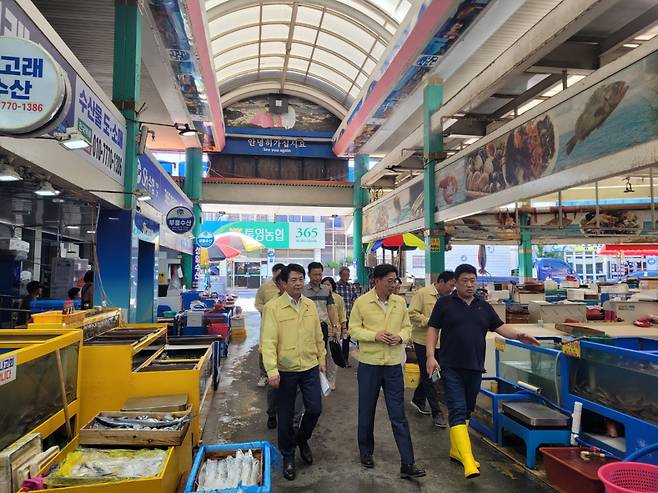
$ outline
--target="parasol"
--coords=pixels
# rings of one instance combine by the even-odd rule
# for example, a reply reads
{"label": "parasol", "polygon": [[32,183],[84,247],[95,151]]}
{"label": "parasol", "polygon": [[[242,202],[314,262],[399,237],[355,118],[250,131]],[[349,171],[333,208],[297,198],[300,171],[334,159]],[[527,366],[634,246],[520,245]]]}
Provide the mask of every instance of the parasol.
{"label": "parasol", "polygon": [[247,252],[256,251],[264,248],[264,245],[255,239],[240,232],[234,231],[221,233],[216,235],[214,246],[225,245],[241,252]]}
{"label": "parasol", "polygon": [[208,260],[216,261],[220,260],[224,260],[235,257],[241,254],[240,250],[227,245],[219,244],[216,243],[207,249],[202,249],[202,264],[204,259],[204,250]]}
{"label": "parasol", "polygon": [[424,250],[425,246],[423,240],[417,236],[411,233],[406,233],[395,235],[380,240],[375,240],[368,245],[368,251],[372,252],[382,247],[387,250],[395,251],[402,250],[413,250],[417,248]]}

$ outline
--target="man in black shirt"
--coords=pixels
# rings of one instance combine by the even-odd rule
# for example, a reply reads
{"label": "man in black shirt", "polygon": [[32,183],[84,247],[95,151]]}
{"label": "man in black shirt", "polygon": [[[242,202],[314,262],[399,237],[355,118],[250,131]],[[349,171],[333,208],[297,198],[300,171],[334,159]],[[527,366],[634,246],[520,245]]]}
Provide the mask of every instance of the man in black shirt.
{"label": "man in black shirt", "polygon": [[[454,294],[438,299],[429,320],[429,329],[427,333],[427,371],[430,376],[440,369],[449,413],[450,439],[451,443],[450,458],[463,463],[466,478],[479,477],[479,465],[475,460],[472,453],[467,423],[474,409],[481,382],[484,366],[487,332],[494,331],[504,337],[535,345],[539,344],[533,336],[518,332],[503,322],[489,303],[474,296],[477,283],[477,275],[475,267],[464,263],[455,270],[456,288]],[[440,337],[439,362],[437,361],[433,350],[436,346],[439,329]]]}

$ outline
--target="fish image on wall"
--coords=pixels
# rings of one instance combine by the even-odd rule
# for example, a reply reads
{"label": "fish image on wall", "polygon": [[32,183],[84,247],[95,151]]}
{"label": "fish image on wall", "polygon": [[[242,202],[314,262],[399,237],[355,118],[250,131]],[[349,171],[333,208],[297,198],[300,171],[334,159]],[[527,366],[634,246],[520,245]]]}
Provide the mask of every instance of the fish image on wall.
{"label": "fish image on wall", "polygon": [[575,135],[566,143],[566,154],[570,154],[578,143],[583,141],[596,129],[600,127],[617,107],[627,93],[629,86],[625,81],[618,81],[601,87],[596,89],[587,102],[586,107],[582,114],[578,118],[575,127]]}

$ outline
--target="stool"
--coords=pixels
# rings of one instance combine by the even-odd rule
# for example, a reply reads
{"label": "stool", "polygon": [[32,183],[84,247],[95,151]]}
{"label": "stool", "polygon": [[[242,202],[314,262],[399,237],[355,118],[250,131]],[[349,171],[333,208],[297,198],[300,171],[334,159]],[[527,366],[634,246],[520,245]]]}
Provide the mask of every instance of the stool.
{"label": "stool", "polygon": [[529,428],[515,420],[504,414],[499,414],[498,419],[498,445],[503,447],[503,430],[506,430],[524,440],[526,447],[526,464],[528,468],[534,469],[536,465],[536,449],[541,445],[570,445],[571,432],[567,429],[541,429]]}

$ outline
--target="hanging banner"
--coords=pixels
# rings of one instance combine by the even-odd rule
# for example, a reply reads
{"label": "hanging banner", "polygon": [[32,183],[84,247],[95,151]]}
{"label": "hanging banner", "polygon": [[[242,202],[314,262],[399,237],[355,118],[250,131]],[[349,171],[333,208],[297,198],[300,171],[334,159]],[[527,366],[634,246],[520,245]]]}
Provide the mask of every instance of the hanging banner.
{"label": "hanging banner", "polygon": [[[648,241],[654,241],[658,233],[658,221],[652,225],[651,210],[624,208],[620,206],[600,206],[597,214],[595,206],[584,206],[582,207],[563,207],[561,216],[559,210],[528,214],[525,229],[531,234],[534,244],[565,242],[602,242],[603,238],[613,241],[643,241],[642,238],[651,237]],[[445,224],[446,231],[454,241],[465,242],[505,242],[518,243],[521,237],[521,232],[515,211],[502,211],[496,214],[480,214],[451,221]]]}
{"label": "hanging banner", "polygon": [[379,79],[371,82],[366,93],[353,109],[346,119],[346,125],[339,129],[335,137],[334,151],[339,156],[358,153],[359,148],[369,141],[403,100],[409,97],[419,86],[424,78],[461,36],[487,6],[490,0],[463,0],[452,12],[442,25],[437,28],[436,23],[449,12],[446,6],[449,2],[434,0],[420,11],[417,22],[408,37]]}
{"label": "hanging banner", "polygon": [[[496,194],[500,201],[488,201],[479,208],[484,210],[510,203],[510,197],[516,201],[559,190],[562,183],[552,176],[614,154],[656,141],[658,134],[658,53],[654,52],[624,68],[537,116],[479,146],[476,150],[449,162],[437,164],[436,181],[438,215],[435,220],[451,220],[451,215],[462,216],[468,212],[462,208],[451,212],[450,208]],[[656,161],[656,154],[644,149],[623,159],[618,170],[601,166],[589,173],[597,180],[628,169],[650,165]],[[533,189],[526,188],[527,193],[513,194],[511,189],[533,183]],[[572,179],[569,183],[577,183],[578,179]]]}
{"label": "hanging banner", "polygon": [[424,206],[423,176],[419,176],[385,197],[365,207],[363,213],[363,235],[367,237],[386,232],[391,228],[408,224],[423,218]]}
{"label": "hanging banner", "polygon": [[149,204],[164,215],[176,207],[181,206],[192,208],[192,203],[188,197],[184,194],[173,180],[163,169],[157,160],[148,152],[138,156],[137,176],[138,188],[144,189],[151,197]]}
{"label": "hanging banner", "polygon": [[78,151],[92,164],[116,180],[123,180],[124,157],[126,152],[125,127],[107,110],[89,87],[84,83],[80,77],[76,75],[75,94],[75,108],[74,113],[75,127],[90,145],[88,148]]}
{"label": "hanging banner", "polygon": [[[39,135],[56,132],[63,133],[72,128],[77,130],[93,146],[89,149],[72,151],[82,155],[90,164],[109,176],[117,183],[124,185],[125,135],[125,126],[121,121],[115,108],[103,103],[98,93],[89,88],[66,58],[43,33],[26,12],[21,8],[16,0],[1,0],[0,5],[0,36],[15,37],[32,41],[60,67],[67,82],[67,103],[60,107],[59,114],[53,117],[52,123],[33,131]],[[44,113],[47,101],[42,87],[37,88],[37,80],[31,80],[31,94],[39,98],[35,113],[40,113],[39,104],[44,103]],[[44,79],[49,70],[48,57],[43,57],[43,65],[39,62],[32,66],[32,73],[39,74],[42,66]],[[7,115],[0,102],[1,118]],[[30,72],[28,62],[24,62],[25,71]],[[49,89],[59,91],[54,78],[55,85]],[[26,105],[26,111],[35,109]],[[83,92],[85,97],[83,102],[80,98]],[[4,47],[0,54],[5,55]],[[0,62],[0,68],[6,63]],[[3,126],[0,122],[0,134]]]}
{"label": "hanging banner", "polygon": [[67,86],[67,78],[62,68],[46,50],[34,42],[16,37],[0,36],[0,134],[26,137],[40,135],[56,127],[66,114],[66,108],[70,101],[70,90]]}
{"label": "hanging banner", "polygon": [[273,249],[313,249],[325,247],[325,224],[321,222],[274,222],[240,221],[233,222],[217,221],[204,221],[201,226],[203,232],[213,234],[215,240],[223,233],[237,232],[245,235],[261,244],[262,248]]}

